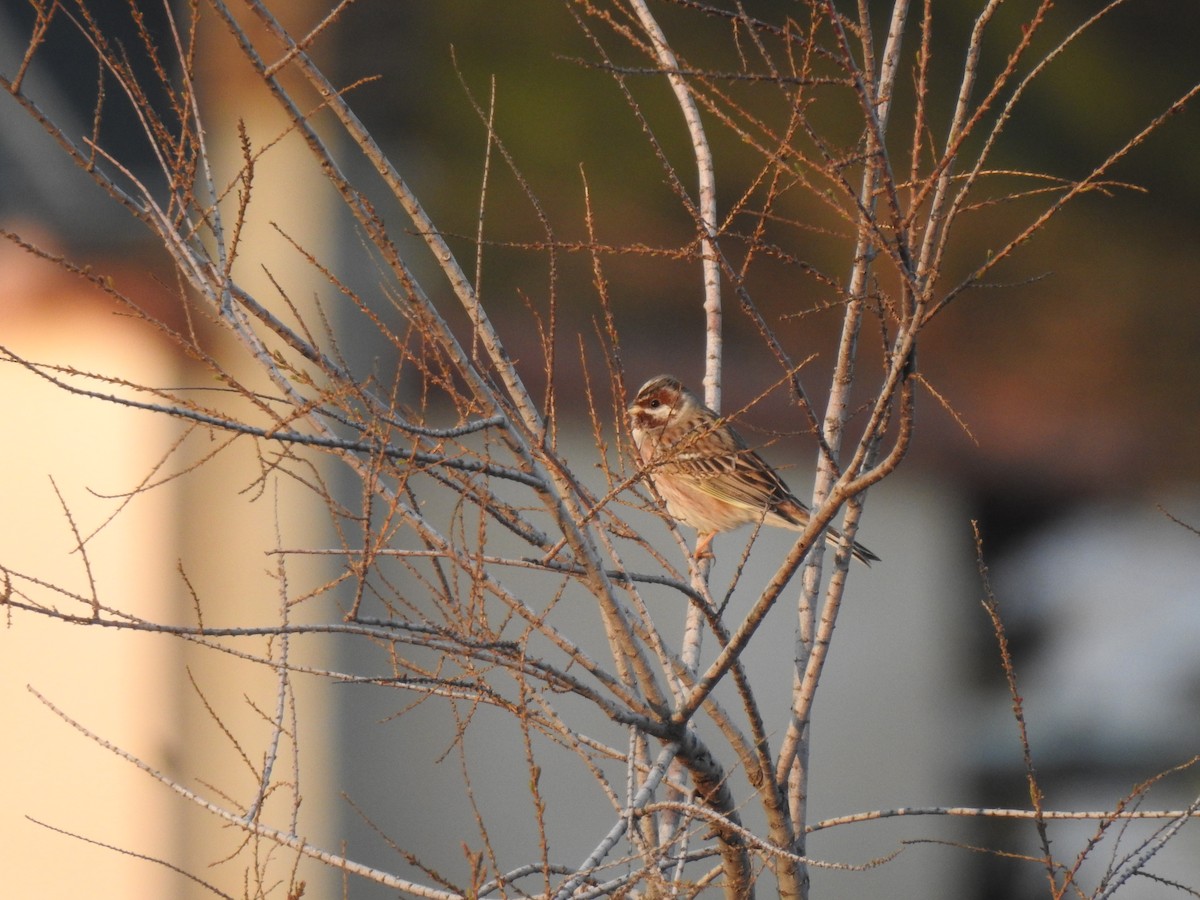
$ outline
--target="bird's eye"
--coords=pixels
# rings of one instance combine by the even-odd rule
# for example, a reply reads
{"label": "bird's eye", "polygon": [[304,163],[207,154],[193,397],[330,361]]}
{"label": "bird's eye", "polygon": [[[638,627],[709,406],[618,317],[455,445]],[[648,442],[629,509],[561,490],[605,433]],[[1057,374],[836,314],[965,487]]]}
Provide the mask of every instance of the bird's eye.
{"label": "bird's eye", "polygon": [[659,408],[662,404],[661,400],[656,398],[651,400],[648,405],[650,409],[655,409]]}

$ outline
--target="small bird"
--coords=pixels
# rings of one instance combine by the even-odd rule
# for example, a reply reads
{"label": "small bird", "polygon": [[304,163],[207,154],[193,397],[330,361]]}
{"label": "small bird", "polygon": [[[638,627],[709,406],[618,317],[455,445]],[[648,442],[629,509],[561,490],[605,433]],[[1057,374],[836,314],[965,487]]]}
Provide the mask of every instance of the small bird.
{"label": "small bird", "polygon": [[[695,552],[697,558],[711,557],[709,546],[716,533],[756,522],[802,531],[809,521],[809,508],[791,492],[784,481],[757,453],[749,449],[742,437],[671,375],[659,375],[643,384],[627,411],[634,445],[670,515],[699,532]],[[850,549],[855,557],[868,565],[880,557],[856,541]],[[826,539],[835,546],[842,544],[842,534],[830,528]]]}

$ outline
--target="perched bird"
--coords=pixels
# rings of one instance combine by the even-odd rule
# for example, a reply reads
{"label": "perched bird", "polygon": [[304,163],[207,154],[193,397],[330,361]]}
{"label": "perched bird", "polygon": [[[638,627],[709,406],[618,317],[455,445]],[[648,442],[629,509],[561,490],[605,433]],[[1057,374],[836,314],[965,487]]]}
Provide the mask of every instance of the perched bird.
{"label": "perched bird", "polygon": [[[627,411],[634,445],[671,517],[697,530],[696,557],[712,556],[709,546],[716,533],[757,522],[802,531],[809,521],[809,508],[791,493],[784,481],[758,454],[749,448],[739,434],[672,376],[662,375],[651,379],[642,386]],[[856,541],[851,548],[854,556],[867,564],[880,558]],[[836,547],[842,543],[841,533],[829,528],[826,539]]]}

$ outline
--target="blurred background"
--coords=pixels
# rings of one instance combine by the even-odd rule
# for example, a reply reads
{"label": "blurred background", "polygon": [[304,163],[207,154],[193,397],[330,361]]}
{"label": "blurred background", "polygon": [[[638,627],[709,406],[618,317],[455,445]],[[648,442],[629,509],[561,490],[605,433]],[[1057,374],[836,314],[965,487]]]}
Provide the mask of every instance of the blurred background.
{"label": "blurred background", "polygon": [[[1167,515],[1200,527],[1200,111],[1189,107],[1119,161],[1111,179],[1133,185],[1082,196],[995,273],[993,286],[963,294],[924,334],[918,368],[957,414],[921,393],[914,446],[898,474],[871,492],[860,536],[885,562],[855,575],[816,712],[813,813],[819,817],[897,806],[1029,806],[1019,744],[977,569],[971,522],[978,522],[992,586],[1007,624],[1047,808],[1109,809],[1138,783],[1200,752],[1200,539]],[[486,135],[471,100],[485,107],[495,82],[496,127],[561,242],[586,241],[585,178],[599,242],[675,250],[694,234],[637,121],[566,4],[359,0],[313,48],[335,84],[352,85],[351,102],[465,260],[472,260]],[[178,644],[66,629],[14,614],[0,633],[0,708],[13,724],[0,740],[7,799],[0,817],[0,853],[28,896],[69,896],[102,882],[113,896],[185,896],[196,887],[160,867],[49,831],[26,816],[143,854],[169,859],[219,883],[245,866],[207,867],[238,844],[163,788],[69,730],[25,691],[28,682],[180,779],[227,777],[229,752],[178,667]],[[278,603],[261,551],[278,531],[285,546],[322,546],[330,537],[283,490],[269,501],[249,502],[249,449],[137,498],[92,540],[88,573],[62,509],[96,529],[180,437],[177,423],[67,396],[17,365],[2,366],[0,400],[8,436],[0,450],[0,565],[50,575],[87,596],[91,584],[150,617],[178,620],[195,590],[215,618],[262,620]],[[1079,178],[1199,80],[1200,4],[1142,0],[1119,7],[1058,60],[1024,98],[997,148],[995,166]],[[406,866],[345,801],[361,804],[383,831],[436,866],[457,873],[472,830],[469,810],[439,800],[452,783],[406,778],[405,758],[443,753],[452,722],[389,730],[385,719],[403,703],[388,692],[312,688],[305,796],[315,842],[348,840],[348,855],[388,869]],[[177,323],[175,278],[141,226],[91,184],[10,97],[0,104],[0,226],[104,274],[156,316]],[[0,343],[24,357],[171,387],[204,379],[194,364],[79,279],[5,241],[0,247]],[[260,168],[240,280],[261,296],[275,296],[260,262],[297,298],[329,291],[278,236],[276,222],[368,295],[378,277],[361,266],[357,238],[301,146],[282,140]],[[677,254],[610,255],[605,262],[627,385],[667,370],[700,387],[703,338],[700,265]],[[533,386],[543,377],[525,305],[547,302],[545,234],[520,185],[500,174],[489,185],[483,277],[494,317]],[[920,844],[870,873],[814,871],[814,897],[1031,897],[1045,884],[1038,865]],[[199,67],[213,158],[233,171],[238,118],[264,143],[285,123],[207,12]],[[795,360],[816,354],[803,377],[820,409],[841,314],[819,282],[767,265],[750,290]],[[814,835],[812,855],[857,864],[924,837],[1037,853],[1030,824],[924,819],[853,826]],[[61,16],[27,74],[27,92],[71,134],[91,134],[97,75],[94,56]],[[781,390],[743,416],[742,428],[803,495],[817,451]],[[740,409],[779,377],[752,324],[729,300],[726,315],[725,409]],[[963,217],[947,285],[1028,224],[1037,198]],[[977,3],[935,11],[934,110],[946,116]],[[599,312],[586,253],[560,253],[556,275],[561,334],[592,334]],[[734,69],[737,61],[713,20],[664,4],[654,10],[686,59]],[[688,139],[668,93],[644,78],[635,89],[656,138],[691,188]],[[112,101],[104,116],[100,142],[138,174],[155,167],[127,110]],[[814,206],[810,263],[840,279],[849,273],[844,227]],[[25,0],[0,0],[0,72],[17,71],[35,16]],[[754,172],[738,138],[710,124],[725,210]],[[1162,877],[1200,887],[1200,843],[1191,825],[1157,862]],[[347,317],[342,348],[362,371],[388,371],[388,346]],[[241,695],[234,662],[191,657],[188,671],[211,699]],[[607,820],[565,826],[555,839],[566,864],[580,858],[607,828]],[[995,24],[984,76],[996,74],[1026,7],[1006,6]],[[561,354],[560,392],[602,375],[600,358],[579,359],[573,341]],[[1162,783],[1147,805],[1179,809],[1195,799],[1198,779],[1188,773]],[[1060,34],[1104,5],[1064,0],[1053,7],[1047,32]],[[1055,851],[1072,859],[1095,825],[1052,825]],[[310,0],[289,3],[284,22],[305,34],[327,7]],[[1132,829],[1084,870],[1091,883],[1139,838]],[[789,629],[751,646],[756,661],[790,656]],[[346,669],[369,665],[333,641],[312,652]],[[758,2],[753,10],[769,18],[804,13],[796,3]],[[112,6],[110,33],[136,46],[124,9]],[[586,460],[591,439],[581,416],[569,456]],[[376,191],[368,165],[347,153],[347,173]],[[787,536],[764,535],[755,558],[785,552]],[[1161,896],[1168,888],[1144,878],[1121,896]],[[336,879],[313,872],[313,897],[342,891]],[[864,332],[865,373],[878,358],[878,336]],[[165,36],[162,8],[144,10],[151,27]],[[354,883],[350,897],[391,896]],[[400,211],[380,200],[385,216],[401,230]],[[231,729],[263,726],[229,712]],[[909,85],[892,120],[912,111]]]}

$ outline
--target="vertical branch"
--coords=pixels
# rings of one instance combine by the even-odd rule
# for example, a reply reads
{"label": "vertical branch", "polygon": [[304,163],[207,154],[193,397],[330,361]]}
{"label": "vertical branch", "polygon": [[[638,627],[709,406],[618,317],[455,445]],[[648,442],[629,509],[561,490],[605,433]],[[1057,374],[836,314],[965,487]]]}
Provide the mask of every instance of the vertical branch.
{"label": "vertical branch", "polygon": [[715,173],[711,151],[696,103],[680,70],[678,61],[665,36],[644,0],[630,0],[633,8],[650,39],[661,66],[667,76],[688,128],[697,165],[699,188],[699,208],[705,296],[704,304],[706,331],[704,388],[706,405],[719,412],[721,404],[721,364],[722,360],[720,268],[716,245],[717,229],[717,213]]}
{"label": "vertical branch", "polygon": [[[290,634],[287,629],[289,624],[289,596],[286,557],[281,554],[277,559],[276,573],[279,583],[281,633],[278,640],[278,656],[276,660],[273,647],[268,655],[276,672],[277,680],[276,709],[271,721],[272,731],[263,763],[257,792],[245,815],[248,821],[257,820],[272,786],[272,775],[277,758],[280,742],[286,731],[285,724],[288,701],[292,691],[289,669]],[[279,541],[278,508],[276,512],[276,537]],[[291,735],[293,746],[297,744],[297,732],[293,730]],[[297,816],[299,803],[293,802],[293,817]],[[295,791],[299,792],[299,783],[297,779]],[[278,507],[278,495],[276,495],[276,506]]]}
{"label": "vertical branch", "polygon": [[[485,221],[485,214],[493,149],[496,141],[495,130],[496,85],[494,76],[491,80],[486,122],[486,140],[481,181],[475,241],[475,265],[474,290],[478,294],[482,289]],[[477,348],[472,347],[472,358],[477,359]]]}
{"label": "vertical branch", "polygon": [[[705,332],[705,371],[703,379],[705,402],[710,408],[719,411],[721,405],[722,311],[720,288],[720,267],[716,244],[718,214],[716,196],[715,171],[711,150],[698,108],[686,82],[680,73],[678,61],[663,32],[644,0],[631,0],[632,6],[643,28],[649,37],[655,53],[672,89],[685,121],[692,144],[698,175],[698,207],[704,290]],[[700,657],[703,629],[703,613],[696,605],[688,605],[681,651],[681,659],[690,676],[694,678]],[[697,561],[692,568],[693,585],[704,593],[710,567],[710,560]],[[665,813],[660,824],[660,837],[665,843],[676,830],[678,813]],[[732,873],[727,872],[727,891],[731,885]]]}
{"label": "vertical branch", "polygon": [[1006,632],[998,610],[996,599],[991,587],[989,573],[983,558],[983,541],[977,522],[972,522],[977,554],[977,565],[984,592],[984,598],[981,602],[987,614],[997,640],[1001,661],[1012,702],[1013,715],[1018,729],[1030,798],[1033,807],[1035,824],[1043,855],[1043,860],[1052,895],[1058,896],[1059,888],[1055,864],[1051,851],[1044,808],[1044,795],[1039,784],[1033,761],[1023,706],[1023,700],[1018,690],[1015,671]]}
{"label": "vertical branch", "polygon": [[919,285],[926,285],[933,273],[932,262],[942,231],[943,213],[952,182],[952,169],[968,118],[970,99],[976,82],[982,47],[982,34],[1003,0],[991,0],[977,18],[973,27],[954,113],[946,142],[944,155],[938,164],[940,170],[934,182],[934,190],[916,270]]}
{"label": "vertical branch", "polygon": [[[877,82],[868,68],[855,81],[857,89],[864,94],[866,158],[860,191],[857,235],[838,353],[822,430],[824,442],[819,458],[813,493],[813,509],[825,502],[839,476],[838,457],[849,406],[849,393],[854,381],[858,341],[871,265],[875,255],[874,224],[875,199],[881,182],[888,172],[884,142],[891,106],[892,90],[899,64],[901,44],[909,0],[898,0],[894,5]],[[777,777],[787,780],[796,854],[803,856],[807,798],[809,720],[815,687],[822,670],[844,587],[849,554],[844,554],[828,589],[819,627],[816,620],[817,599],[820,591],[823,553],[813,553],[805,571],[798,614],[792,718],[781,749]],[[854,70],[853,56],[841,17],[830,0],[827,8],[847,69]],[[869,22],[864,4],[860,11],[860,31],[865,60],[873,60]]]}

